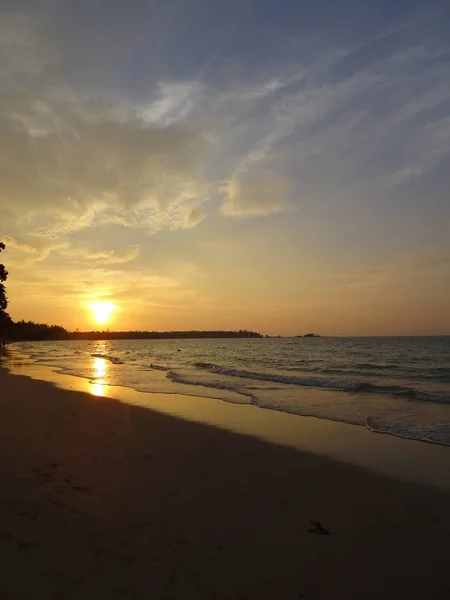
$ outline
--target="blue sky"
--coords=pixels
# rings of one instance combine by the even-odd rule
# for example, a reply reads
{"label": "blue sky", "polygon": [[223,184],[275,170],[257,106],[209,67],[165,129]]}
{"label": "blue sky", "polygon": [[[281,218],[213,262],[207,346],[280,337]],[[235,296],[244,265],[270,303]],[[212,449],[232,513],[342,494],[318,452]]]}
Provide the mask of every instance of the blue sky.
{"label": "blue sky", "polygon": [[87,306],[91,301],[112,301],[116,306],[113,328],[252,328],[268,333],[294,334],[312,329],[331,334],[449,333],[450,267],[450,158],[450,8],[446,2],[423,2],[219,0],[111,1],[100,0],[21,2],[3,2],[0,29],[0,132],[4,147],[0,163],[0,236],[8,245],[9,292],[12,317],[56,321],[70,328],[93,326]]}

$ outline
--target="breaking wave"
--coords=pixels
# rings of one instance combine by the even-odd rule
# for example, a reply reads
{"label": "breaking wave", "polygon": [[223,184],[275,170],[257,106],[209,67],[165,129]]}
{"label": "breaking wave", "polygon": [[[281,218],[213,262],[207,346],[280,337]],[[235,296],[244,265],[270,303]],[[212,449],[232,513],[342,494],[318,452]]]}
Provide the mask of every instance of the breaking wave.
{"label": "breaking wave", "polygon": [[219,374],[231,377],[299,386],[343,391],[352,393],[381,394],[401,397],[406,399],[450,404],[450,394],[444,393],[443,394],[422,392],[409,387],[397,385],[381,385],[376,383],[352,379],[309,376],[302,376],[280,375],[273,373],[250,371],[224,367],[210,363],[197,363],[193,363],[196,368],[206,370],[210,373]]}

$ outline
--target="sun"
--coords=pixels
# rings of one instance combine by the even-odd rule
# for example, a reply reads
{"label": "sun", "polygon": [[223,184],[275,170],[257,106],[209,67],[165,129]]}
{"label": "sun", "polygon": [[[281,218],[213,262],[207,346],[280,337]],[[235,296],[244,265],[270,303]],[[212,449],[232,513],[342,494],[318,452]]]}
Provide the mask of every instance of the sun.
{"label": "sun", "polygon": [[116,308],[114,304],[111,302],[100,301],[102,302],[94,302],[89,305],[90,310],[91,309],[94,320],[99,324],[104,324],[108,323],[110,319],[112,314]]}

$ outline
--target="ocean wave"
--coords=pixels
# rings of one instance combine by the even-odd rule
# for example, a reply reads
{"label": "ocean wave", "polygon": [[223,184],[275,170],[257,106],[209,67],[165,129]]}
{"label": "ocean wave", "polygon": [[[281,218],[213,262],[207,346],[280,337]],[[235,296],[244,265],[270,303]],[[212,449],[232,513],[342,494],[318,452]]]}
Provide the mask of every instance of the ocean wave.
{"label": "ocean wave", "polygon": [[125,364],[122,360],[117,357],[105,354],[98,353],[94,353],[90,356],[97,358],[101,358],[105,360],[107,360],[113,364]]}
{"label": "ocean wave", "polygon": [[171,369],[167,374],[167,378],[176,383],[188,385],[198,386],[221,390],[231,391],[251,399],[252,400],[256,400],[255,396],[250,392],[242,389],[237,385],[232,383],[220,381],[214,381],[196,380],[182,375]]}
{"label": "ocean wave", "polygon": [[[446,404],[450,404],[450,394],[430,393],[420,391],[409,387],[396,385],[383,385],[370,382],[351,379],[305,376],[278,375],[273,373],[250,371],[218,366],[212,363],[196,363],[197,368],[206,370],[210,373],[218,374],[231,377],[298,386],[303,387],[320,388],[340,391],[352,393],[379,394],[405,398],[405,399]],[[214,383],[208,383],[213,387]]]}
{"label": "ocean wave", "polygon": [[[304,371],[309,372],[316,372],[325,375],[351,376],[364,377],[379,378],[383,378],[392,377],[392,373],[385,373],[377,371],[364,371],[359,369],[345,368],[324,368],[322,369],[304,369]],[[403,375],[396,375],[396,377],[400,377]]]}
{"label": "ocean wave", "polygon": [[408,376],[411,379],[417,381],[423,381],[441,383],[445,384],[450,382],[450,375],[442,375],[430,373],[431,374],[412,374]]}
{"label": "ocean wave", "polygon": [[366,422],[366,426],[371,432],[386,434],[401,438],[442,445],[450,446],[450,430],[449,426],[436,423],[430,426],[426,426],[422,424],[398,424],[384,423],[373,417],[369,417]]}
{"label": "ocean wave", "polygon": [[400,367],[398,365],[390,364],[385,364],[373,363],[367,362],[369,363],[358,363],[353,366],[357,369],[363,369],[384,370],[396,370]]}
{"label": "ocean wave", "polygon": [[[374,416],[366,417],[357,410],[352,411],[351,414],[340,411],[330,410],[329,407],[315,404],[311,405],[303,403],[293,404],[259,398],[258,390],[254,390],[256,395],[251,395],[249,388],[240,388],[236,382],[216,382],[190,378],[171,370],[168,374],[168,378],[175,382],[180,383],[232,391],[249,397],[252,404],[260,408],[290,413],[297,415],[328,420],[355,425],[363,426],[375,433],[389,434],[398,437],[442,445],[450,445],[450,428],[448,424],[436,422],[430,424],[411,422],[396,423],[395,412],[391,416],[393,422],[384,421]],[[382,393],[390,393],[403,398],[430,401],[428,394],[418,394],[415,390],[406,390],[409,394],[405,394],[405,388],[390,386],[385,386]],[[360,389],[367,393],[373,393],[373,388],[364,383]],[[275,388],[264,388],[264,390],[273,389],[280,391],[280,387]]]}

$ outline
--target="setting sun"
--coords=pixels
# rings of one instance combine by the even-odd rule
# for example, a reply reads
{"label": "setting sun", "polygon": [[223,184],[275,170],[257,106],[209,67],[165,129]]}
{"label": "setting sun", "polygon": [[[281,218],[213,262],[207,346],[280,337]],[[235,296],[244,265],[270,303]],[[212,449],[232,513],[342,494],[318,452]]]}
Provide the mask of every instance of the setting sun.
{"label": "setting sun", "polygon": [[95,321],[100,324],[104,324],[110,321],[111,315],[114,311],[116,307],[113,303],[109,302],[96,302],[89,305],[93,315]]}

